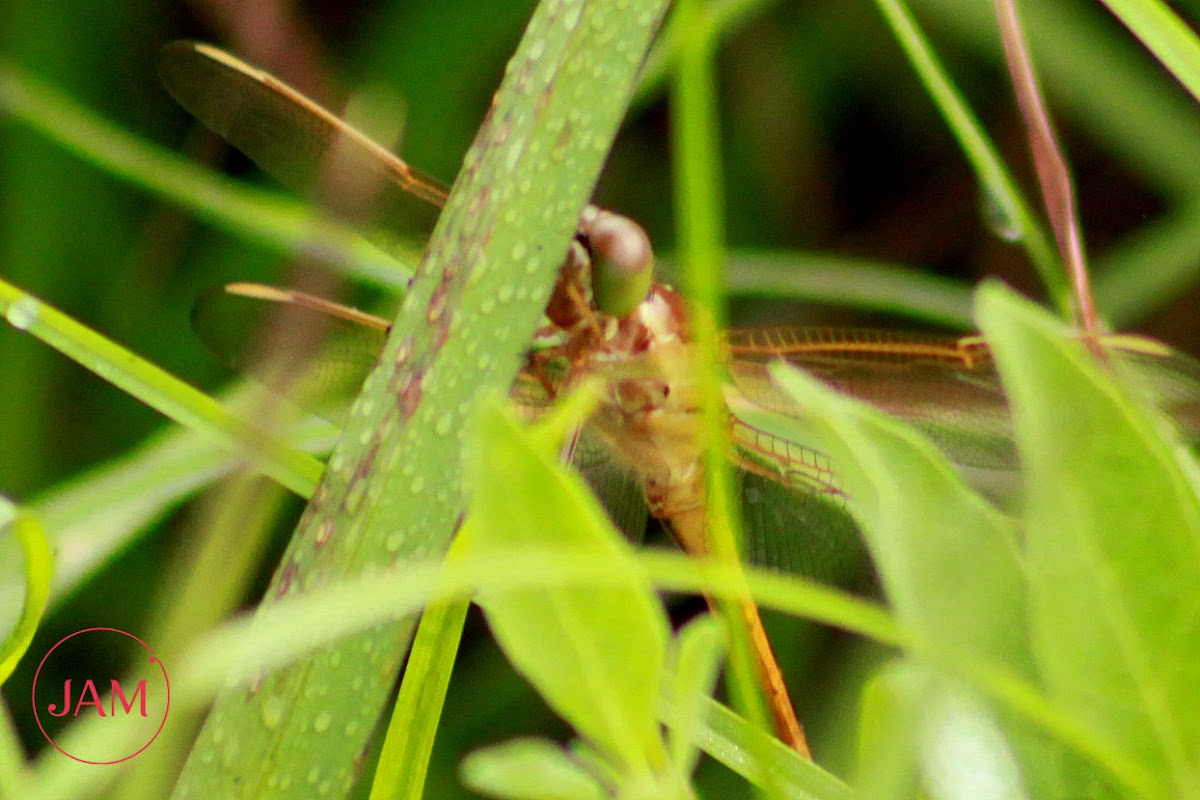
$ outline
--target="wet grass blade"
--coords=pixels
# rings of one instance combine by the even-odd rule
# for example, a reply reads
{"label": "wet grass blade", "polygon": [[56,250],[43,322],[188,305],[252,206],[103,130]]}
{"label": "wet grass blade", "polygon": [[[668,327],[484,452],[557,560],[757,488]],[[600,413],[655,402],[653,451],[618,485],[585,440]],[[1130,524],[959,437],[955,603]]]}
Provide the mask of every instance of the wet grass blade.
{"label": "wet grass blade", "polygon": [[[507,389],[542,312],[560,262],[624,110],[635,75],[664,3],[650,3],[631,14],[614,2],[576,1],[538,7],[487,120],[470,152],[380,361],[351,413],[351,419],[267,594],[271,601],[351,575],[443,551],[461,512],[460,459],[464,422],[481,391]],[[359,760],[411,639],[412,623],[389,624],[264,677],[251,688],[231,688],[218,702],[177,787],[177,796],[230,796],[249,786],[288,785],[278,796],[310,796],[313,787],[341,796],[353,785]],[[219,759],[231,737],[240,745],[232,761]],[[264,709],[279,710],[268,716],[273,725],[263,725]]]}
{"label": "wet grass blade", "polygon": [[217,401],[27,293],[0,280],[0,311],[14,327],[24,330],[166,416],[184,425],[203,431],[234,452],[248,452],[253,445],[256,467],[296,493],[307,496],[321,473],[321,465],[316,459],[236,416]]}

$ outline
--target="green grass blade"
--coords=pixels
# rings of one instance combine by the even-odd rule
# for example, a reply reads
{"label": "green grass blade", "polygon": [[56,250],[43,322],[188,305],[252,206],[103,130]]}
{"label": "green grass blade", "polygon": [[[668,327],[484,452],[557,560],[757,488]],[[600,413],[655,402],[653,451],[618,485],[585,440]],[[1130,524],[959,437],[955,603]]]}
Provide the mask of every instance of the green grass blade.
{"label": "green grass blade", "polygon": [[258,468],[294,492],[308,494],[323,470],[320,462],[270,434],[257,429],[230,412],[213,399],[30,295],[0,280],[0,311],[15,328],[26,331],[106,380],[173,420],[206,433],[233,451],[250,453]]}
{"label": "green grass blade", "polygon": [[40,622],[48,601],[53,571],[53,555],[47,535],[41,521],[27,510],[14,505],[0,496],[0,532],[10,532],[17,540],[24,555],[25,596],[21,613],[16,625],[0,645],[0,686],[6,681],[24,655]]}
{"label": "green grass blade", "polygon": [[[461,432],[480,392],[507,390],[543,310],[557,270],[616,129],[662,4],[643,4],[632,14],[614,1],[545,3],[537,10],[449,200],[388,343],[351,414],[347,428],[268,593],[272,600],[348,575],[443,551],[461,510]],[[176,788],[177,796],[230,796],[291,778],[283,796],[309,796],[312,786],[342,796],[355,781],[355,766],[393,682],[412,633],[411,621],[386,626],[265,676],[254,692],[231,690],[219,699]],[[227,751],[228,736],[239,741],[237,758],[224,764],[212,755]],[[269,702],[281,712],[270,730],[261,725],[263,705]]]}
{"label": "green grass blade", "polygon": [[[1200,217],[1195,210],[1200,191],[1200,163],[1190,156],[1200,135],[1200,119],[1193,99],[1185,94],[1153,63],[1144,58],[1136,42],[1085,3],[1023,3],[1022,10],[1026,33],[1056,107],[1100,149],[1145,183],[1147,189],[1170,204],[1165,212],[1095,260],[1096,295],[1102,314],[1120,327],[1144,320],[1158,305],[1178,296],[1194,285],[1198,274],[1194,255],[1200,236]],[[940,30],[956,37],[956,45],[990,55],[1002,67],[991,3],[964,3],[959,0],[908,0]]]}
{"label": "green grass blade", "polygon": [[1095,286],[1097,304],[1117,329],[1127,328],[1145,320],[1148,311],[1162,306],[1177,298],[1182,287],[1193,285],[1197,277],[1197,253],[1200,249],[1200,195],[1194,200],[1180,203],[1175,209],[1127,237],[1101,261],[1102,269],[1097,272]]}
{"label": "green grass blade", "polygon": [[993,227],[1005,237],[1019,240],[1031,258],[1051,299],[1065,318],[1071,314],[1070,290],[1061,259],[1000,157],[998,151],[949,77],[906,5],[900,0],[875,0],[930,96],[935,102],[972,166],[980,183],[983,200],[983,213],[990,218]]}
{"label": "green grass blade", "polygon": [[[221,444],[202,431],[171,427],[155,434],[128,453],[100,465],[35,499],[30,505],[44,523],[58,553],[53,588],[53,603],[71,594],[111,560],[133,544],[149,526],[204,487],[235,469],[242,460],[240,452]],[[336,432],[329,423],[312,417],[280,428],[280,435],[308,453],[328,451]],[[232,407],[245,407],[244,397],[228,396]],[[310,496],[317,483],[300,486],[302,496]]]}
{"label": "green grass blade", "polygon": [[757,787],[768,787],[780,797],[814,800],[848,800],[854,796],[851,788],[837,777],[813,762],[803,758],[777,739],[743,719],[724,706],[710,699],[705,702],[705,725],[696,731],[695,741],[707,754]]}
{"label": "green grass blade", "polygon": [[[699,0],[676,3],[671,25],[682,33],[671,99],[673,131],[676,222],[681,279],[690,302],[694,363],[701,366],[694,374],[702,413],[705,450],[703,459],[707,494],[705,520],[708,551],[733,563],[738,560],[743,535],[732,474],[725,455],[730,450],[719,363],[718,332],[727,326],[724,293],[724,215],[714,68],[718,40],[708,19],[709,9]],[[727,681],[736,707],[752,721],[768,727],[768,715],[748,632],[739,608],[731,602],[720,609],[733,633]]]}
{"label": "green grass blade", "polygon": [[705,12],[701,18],[689,20],[686,24],[674,18],[669,19],[645,62],[631,106],[636,109],[644,107],[667,86],[668,80],[677,68],[688,37],[697,36],[715,41],[722,37],[732,36],[757,13],[772,4],[776,0],[712,0],[706,4]]}
{"label": "green grass blade", "polygon": [[[429,761],[459,645],[469,604],[466,599],[449,601],[432,605],[423,612],[380,756],[369,800],[420,800],[424,794]],[[454,558],[452,549],[447,560]]]}
{"label": "green grass blade", "polygon": [[[965,283],[897,265],[816,252],[782,251],[730,251],[727,291],[740,298],[796,299],[890,313],[962,330],[974,330],[974,322],[971,316],[971,288]],[[664,259],[662,263],[670,269],[671,264]]]}
{"label": "green grass blade", "polygon": [[1185,87],[1196,99],[1200,101],[1200,44],[1195,33],[1169,6],[1159,0],[1102,0],[1112,13],[1120,19]]}
{"label": "green grass blade", "polygon": [[115,126],[10,63],[0,60],[0,111],[28,125],[88,163],[128,181],[161,198],[185,208],[206,221],[229,232],[288,255],[300,254],[385,285],[403,287],[408,276],[388,257],[362,239],[356,232],[319,215],[308,205],[273,192],[254,189],[204,169],[169,151],[161,150]]}

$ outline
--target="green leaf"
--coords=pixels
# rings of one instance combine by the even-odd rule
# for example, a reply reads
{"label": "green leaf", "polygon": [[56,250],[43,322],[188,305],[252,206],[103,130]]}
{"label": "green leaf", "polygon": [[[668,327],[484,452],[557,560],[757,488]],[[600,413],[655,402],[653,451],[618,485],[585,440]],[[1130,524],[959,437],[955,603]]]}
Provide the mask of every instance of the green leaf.
{"label": "green leaf", "polygon": [[922,705],[929,696],[931,672],[905,659],[884,664],[863,687],[860,704],[859,742],[856,786],[861,796],[881,799],[912,797],[916,795],[917,782],[914,732]]}
{"label": "green leaf", "polygon": [[704,719],[705,702],[714,690],[721,663],[728,645],[719,621],[706,613],[691,621],[680,630],[672,643],[669,659],[673,666],[668,675],[666,690],[671,698],[670,738],[671,760],[682,775],[689,775],[695,766],[698,755],[694,742],[698,730]]}
{"label": "green leaf", "polygon": [[471,554],[476,557],[491,552],[511,554],[554,548],[592,560],[601,585],[556,584],[550,575],[544,588],[502,592],[481,591],[478,600],[501,647],[517,668],[536,686],[547,702],[597,747],[615,757],[631,772],[650,772],[662,755],[655,713],[669,625],[650,583],[638,567],[633,553],[578,477],[559,467],[550,448],[540,448],[495,404],[481,408],[478,424],[479,444],[469,465],[470,484],[473,488]]}
{"label": "green leaf", "polygon": [[600,800],[608,796],[593,776],[589,773],[560,746],[550,741],[539,739],[522,739],[475,751],[465,758],[460,766],[460,773],[464,784],[474,791],[496,797],[518,800]]}
{"label": "green leaf", "polygon": [[921,776],[928,795],[932,797],[968,797],[974,800],[1021,800],[1027,796],[1018,764],[1008,740],[992,712],[973,691],[954,682],[936,682],[921,707],[916,736]]}
{"label": "green leaf", "polygon": [[858,521],[890,602],[901,624],[966,656],[975,656],[1003,663],[1024,674],[1029,674],[1029,660],[1023,622],[1025,589],[1012,522],[970,489],[940,451],[911,428],[864,404],[838,394],[824,384],[781,362],[771,365],[771,375],[811,416],[804,424],[820,441],[813,444],[828,456],[842,480],[849,509]]}
{"label": "green leaf", "polygon": [[997,285],[980,290],[976,315],[990,341],[1011,402],[1026,485],[1025,526],[1031,621],[1037,663],[1050,696],[1116,749],[1127,754],[1164,782],[1162,790],[1182,797],[1200,792],[1197,758],[1200,751],[1200,620],[1196,613],[1200,583],[1200,507],[1196,464],[1166,420],[1138,404],[1061,325]]}

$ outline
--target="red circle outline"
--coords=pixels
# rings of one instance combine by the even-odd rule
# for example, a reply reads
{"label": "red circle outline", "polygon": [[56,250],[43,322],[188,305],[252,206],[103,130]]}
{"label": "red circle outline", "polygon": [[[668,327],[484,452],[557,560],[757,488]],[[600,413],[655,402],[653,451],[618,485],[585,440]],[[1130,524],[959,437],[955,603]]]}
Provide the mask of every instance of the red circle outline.
{"label": "red circle outline", "polygon": [[[61,639],[47,651],[39,663],[32,685],[31,700],[36,722],[44,737],[61,754],[78,762],[93,765],[108,765],[124,762],[140,754],[152,744],[163,729],[168,716],[170,704],[170,685],[165,666],[146,643],[136,636],[120,629],[109,627],[93,627],[77,631]],[[143,746],[133,753],[123,758],[109,761],[92,761],[75,756],[62,749],[45,730],[40,719],[36,699],[36,689],[41,670],[45,662],[58,647],[68,640],[82,633],[105,631],[121,634],[138,642],[150,655],[150,663],[158,663],[166,688],[166,700],[162,720],[154,734]]]}

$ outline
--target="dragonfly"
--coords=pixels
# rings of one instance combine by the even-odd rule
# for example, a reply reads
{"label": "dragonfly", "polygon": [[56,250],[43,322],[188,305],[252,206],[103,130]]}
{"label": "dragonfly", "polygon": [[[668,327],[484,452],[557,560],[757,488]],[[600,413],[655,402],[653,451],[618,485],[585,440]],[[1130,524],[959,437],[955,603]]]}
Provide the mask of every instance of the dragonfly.
{"label": "dragonfly", "polygon": [[[589,205],[564,261],[545,319],[512,396],[534,412],[586,377],[602,379],[602,400],[580,437],[575,456],[626,530],[644,525],[646,512],[659,518],[689,555],[706,555],[703,448],[685,301],[674,289],[652,281],[653,253],[647,236],[637,222]],[[767,364],[781,359],[805,369],[843,393],[857,397],[920,428],[963,469],[1002,474],[1013,471],[1015,455],[1007,406],[986,341],[978,337],[926,336],[892,332],[779,326],[728,331],[723,335],[732,460],[741,471],[752,561],[809,573],[810,561],[860,547],[833,466],[798,436],[764,424],[763,419],[803,420],[803,413],[768,379]],[[414,216],[413,203],[437,210],[448,198],[448,189],[283,82],[210,45],[179,41],[164,48],[159,72],[170,93],[188,110],[286,186],[312,196],[359,226],[366,236],[387,249],[395,225]],[[373,363],[391,326],[387,320],[309,293],[237,282],[222,288],[216,308],[239,310],[249,318],[280,306],[345,330],[352,344],[327,358],[349,370],[355,387]],[[1105,346],[1153,384],[1148,390],[1188,431],[1200,431],[1200,365],[1152,340],[1120,335],[1105,338]],[[756,606],[748,601],[741,605],[779,737],[799,751],[809,751]],[[331,162],[338,177],[351,172],[354,180],[329,190]],[[224,324],[207,324],[208,338]]]}

